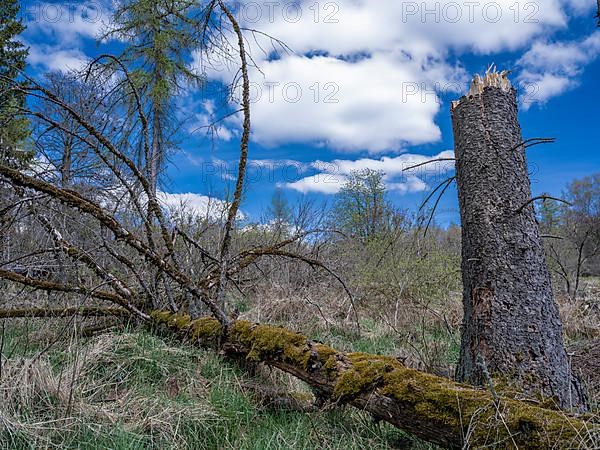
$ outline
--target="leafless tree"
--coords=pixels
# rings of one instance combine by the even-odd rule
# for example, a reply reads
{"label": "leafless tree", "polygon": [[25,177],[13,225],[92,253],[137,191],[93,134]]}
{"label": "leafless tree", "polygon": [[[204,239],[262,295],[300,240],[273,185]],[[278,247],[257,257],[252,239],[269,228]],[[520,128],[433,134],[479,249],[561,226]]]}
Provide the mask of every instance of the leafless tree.
{"label": "leafless tree", "polygon": [[[72,187],[75,181],[84,179],[87,185],[92,184],[89,179],[95,177],[94,170],[98,168],[98,159],[93,156],[93,150],[81,139],[75,138],[79,134],[86,134],[85,130],[61,107],[45,101],[41,106],[41,113],[59,124],[68,131],[64,131],[44,120],[36,120],[35,140],[38,151],[38,158],[42,158],[40,162],[48,163],[49,175],[53,173],[58,174],[61,187]],[[97,97],[97,88],[91,83],[82,83],[79,75],[75,73],[53,72],[46,75],[48,88],[66,103],[70,105],[91,123],[99,124],[103,119],[103,111],[104,105],[101,99]],[[102,132],[107,133],[106,127]]]}
{"label": "leafless tree", "polygon": [[[111,55],[101,55],[80,75],[61,80],[51,77],[49,83],[41,83],[23,74],[24,83],[12,83],[12,90],[28,97],[32,106],[21,110],[21,114],[35,119],[41,130],[38,144],[53,161],[60,155],[59,170],[63,182],[57,184],[52,172],[38,175],[0,165],[0,172],[7,195],[3,197],[2,212],[11,219],[5,225],[14,236],[25,234],[33,236],[31,249],[16,250],[10,262],[2,261],[0,277],[28,286],[49,291],[84,293],[92,298],[116,303],[142,320],[149,320],[152,309],[187,310],[196,313],[207,308],[226,328],[231,321],[227,314],[226,292],[232,286],[239,290],[239,275],[263,257],[277,257],[297,260],[329,273],[343,285],[342,279],[311,255],[291,251],[290,247],[312,233],[303,229],[281,241],[262,246],[242,248],[235,244],[236,225],[244,188],[250,136],[250,91],[249,68],[251,59],[246,50],[245,37],[233,14],[223,1],[211,1],[204,10],[201,48],[203,52],[215,50],[230,58],[237,55],[239,71],[230,87],[231,91],[241,89],[240,110],[243,120],[237,181],[224,221],[218,227],[219,246],[214,245],[215,235],[200,227],[185,227],[176,216],[168,214],[144,172],[135,162],[136,144],[147,151],[151,138],[141,96],[124,64]],[[17,260],[45,266],[49,256],[62,254],[71,260],[69,283],[43,279],[26,270],[14,271]],[[86,149],[85,163],[101,163],[99,184],[86,179],[85,189],[72,189],[74,149]],[[122,126],[130,104],[136,105],[136,127]],[[115,67],[121,72],[119,77],[114,76]]]}
{"label": "leafless tree", "polygon": [[597,174],[572,182],[563,196],[568,200],[569,204],[553,205],[546,202],[539,209],[541,225],[546,237],[546,251],[553,271],[564,284],[566,293],[572,300],[576,299],[580,291],[582,278],[586,275],[595,275],[600,273],[598,258],[600,254],[600,204],[598,199],[600,195],[600,175]]}

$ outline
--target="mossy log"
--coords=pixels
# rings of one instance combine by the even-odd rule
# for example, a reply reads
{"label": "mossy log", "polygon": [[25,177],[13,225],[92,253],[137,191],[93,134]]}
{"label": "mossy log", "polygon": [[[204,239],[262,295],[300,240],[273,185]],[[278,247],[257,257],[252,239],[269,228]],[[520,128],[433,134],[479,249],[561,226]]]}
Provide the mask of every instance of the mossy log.
{"label": "mossy log", "polygon": [[370,413],[374,418],[388,422],[427,441],[449,448],[478,447],[489,446],[499,448],[591,448],[586,443],[595,427],[581,417],[569,415],[559,411],[544,408],[532,403],[501,397],[497,402],[489,392],[405,367],[396,358],[360,353],[343,353],[285,328],[235,321],[224,336],[219,322],[211,317],[191,320],[190,316],[159,311],[151,314],[154,322],[201,346],[219,345],[225,355],[245,358],[249,361],[263,363],[280,369],[304,381],[320,394],[339,404],[349,404]]}

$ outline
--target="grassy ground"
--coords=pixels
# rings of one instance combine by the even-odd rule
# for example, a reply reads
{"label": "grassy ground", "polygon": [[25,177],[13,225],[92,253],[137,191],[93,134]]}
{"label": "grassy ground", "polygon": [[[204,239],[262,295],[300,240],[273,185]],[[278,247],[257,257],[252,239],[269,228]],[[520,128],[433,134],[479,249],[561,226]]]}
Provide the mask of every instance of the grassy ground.
{"label": "grassy ground", "polygon": [[[305,385],[289,376],[262,368],[252,374],[223,360],[215,352],[201,350],[135,329],[117,331],[90,338],[80,337],[78,320],[37,320],[5,321],[0,347],[3,355],[0,374],[0,450],[54,448],[106,449],[365,449],[410,448],[423,449],[431,447],[383,423],[374,423],[369,416],[352,409],[327,409],[309,412],[280,409],[264,400],[255,386],[266,386],[279,391],[300,393],[304,399],[309,393]],[[260,322],[285,325],[341,350],[395,355],[409,366],[451,377],[459,352],[460,294],[424,305],[413,301],[364,305],[360,313],[361,336],[355,335],[355,327],[344,300],[329,296],[317,307],[299,296],[272,293],[251,299],[237,299],[243,318]],[[568,345],[593,344],[600,336],[600,279],[586,280],[585,292],[575,301],[558,296]],[[592,407],[598,408],[600,355],[573,350],[573,368],[588,385]]]}
{"label": "grassy ground", "polygon": [[[168,448],[195,449],[342,449],[429,448],[385,424],[372,422],[368,416],[353,410],[326,410],[308,413],[276,409],[257,401],[253,390],[248,388],[251,377],[212,352],[199,350],[153,336],[143,331],[107,334],[83,341],[72,340],[67,337],[44,352],[47,342],[35,340],[35,335],[24,341],[25,331],[22,325],[6,330],[4,350],[11,357],[3,361],[0,412],[0,449],[72,448],[85,449],[164,449]],[[260,385],[286,383],[285,376],[259,372]],[[302,390],[300,383],[288,381],[287,386]]]}

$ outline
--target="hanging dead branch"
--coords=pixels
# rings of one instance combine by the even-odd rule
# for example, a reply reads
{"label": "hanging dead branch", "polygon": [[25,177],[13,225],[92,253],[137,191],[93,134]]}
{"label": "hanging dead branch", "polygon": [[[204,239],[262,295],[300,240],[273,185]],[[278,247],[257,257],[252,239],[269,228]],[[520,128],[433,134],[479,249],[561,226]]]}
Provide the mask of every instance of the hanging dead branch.
{"label": "hanging dead branch", "polygon": [[453,158],[439,158],[427,161],[426,161],[403,169],[403,172],[413,170],[420,167],[431,164],[439,162],[447,162],[454,161],[457,159]]}
{"label": "hanging dead branch", "polygon": [[521,213],[528,206],[537,201],[541,200],[545,201],[550,200],[558,202],[565,204],[569,206],[572,206],[569,202],[563,199],[558,198],[547,195],[540,195],[542,196],[537,196],[531,199],[525,203],[515,211],[515,215],[517,215]]}
{"label": "hanging dead branch", "polygon": [[242,102],[243,116],[242,135],[240,145],[240,156],[238,166],[238,173],[232,202],[227,215],[227,219],[224,228],[220,256],[220,277],[217,295],[217,301],[221,308],[225,310],[225,292],[227,281],[227,273],[229,260],[233,226],[237,216],[241,202],[244,186],[248,156],[251,123],[250,116],[250,83],[247,58],[243,33],[235,17],[222,0],[218,0],[218,4],[230,22],[238,41],[238,49],[240,60],[240,68],[242,79]]}

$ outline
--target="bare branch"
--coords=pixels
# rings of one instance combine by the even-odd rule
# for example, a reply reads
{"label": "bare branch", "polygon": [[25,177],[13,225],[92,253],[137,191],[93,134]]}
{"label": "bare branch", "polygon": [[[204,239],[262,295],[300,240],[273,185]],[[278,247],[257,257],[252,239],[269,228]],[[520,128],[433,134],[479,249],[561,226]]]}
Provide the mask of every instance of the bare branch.
{"label": "bare branch", "polygon": [[430,160],[425,162],[414,165],[404,169],[403,168],[403,172],[411,170],[430,164],[438,162],[451,161],[456,161],[456,158],[438,158],[436,159]]}
{"label": "bare branch", "polygon": [[448,185],[450,183],[455,180],[456,176],[453,176],[449,178],[440,183],[428,196],[419,207],[419,211],[420,211],[426,206],[429,201],[439,189],[443,187]]}
{"label": "bare branch", "polygon": [[219,286],[217,294],[217,301],[221,308],[225,309],[225,292],[227,280],[227,268],[230,250],[232,229],[238,213],[241,202],[245,179],[251,126],[250,111],[250,83],[248,69],[248,65],[243,33],[235,17],[222,0],[218,0],[218,4],[232,25],[235,33],[238,39],[238,49],[240,58],[243,86],[242,102],[244,118],[242,135],[240,143],[240,156],[238,166],[238,173],[232,202],[229,209],[226,223],[225,223],[220,257],[221,271]]}
{"label": "bare branch", "polygon": [[563,203],[569,206],[573,205],[569,202],[563,199],[558,198],[547,195],[542,195],[533,198],[528,201],[520,207],[515,211],[515,215],[517,215],[521,213],[526,207],[535,202],[539,200],[544,200],[542,201],[551,200]]}
{"label": "bare branch", "polygon": [[[228,323],[229,319],[222,309],[209,299],[205,292],[185,274],[177,269],[145,244],[131,232],[125,228],[113,217],[97,205],[74,191],[57,187],[40,179],[31,177],[7,166],[0,164],[0,175],[8,179],[15,185],[45,193],[64,204],[89,215],[93,217],[112,232],[118,241],[122,241],[154,265],[191,294],[200,299],[222,323]],[[201,286],[209,287],[213,281],[209,278],[202,281]]]}
{"label": "bare branch", "polygon": [[77,315],[92,317],[111,316],[127,317],[132,314],[125,309],[92,307],[70,307],[68,308],[60,308],[56,309],[48,308],[35,308],[13,309],[0,309],[0,319],[13,318],[62,318]]}
{"label": "bare branch", "polygon": [[22,275],[12,271],[0,268],[0,278],[20,284],[37,290],[41,290],[49,292],[62,292],[83,295],[100,300],[109,301],[125,308],[127,303],[122,297],[117,294],[96,289],[92,289],[82,285],[76,286],[63,284],[36,279],[28,276]]}
{"label": "bare branch", "polygon": [[436,211],[440,201],[446,191],[450,186],[455,179],[454,177],[447,181],[444,187],[441,191],[436,201],[432,210],[425,229],[424,234],[424,238],[427,234],[434,217]]}
{"label": "bare branch", "polygon": [[534,137],[535,138],[530,138],[519,143],[512,147],[510,151],[513,151],[521,147],[525,149],[532,147],[536,145],[554,143],[556,140],[556,138],[552,138]]}

